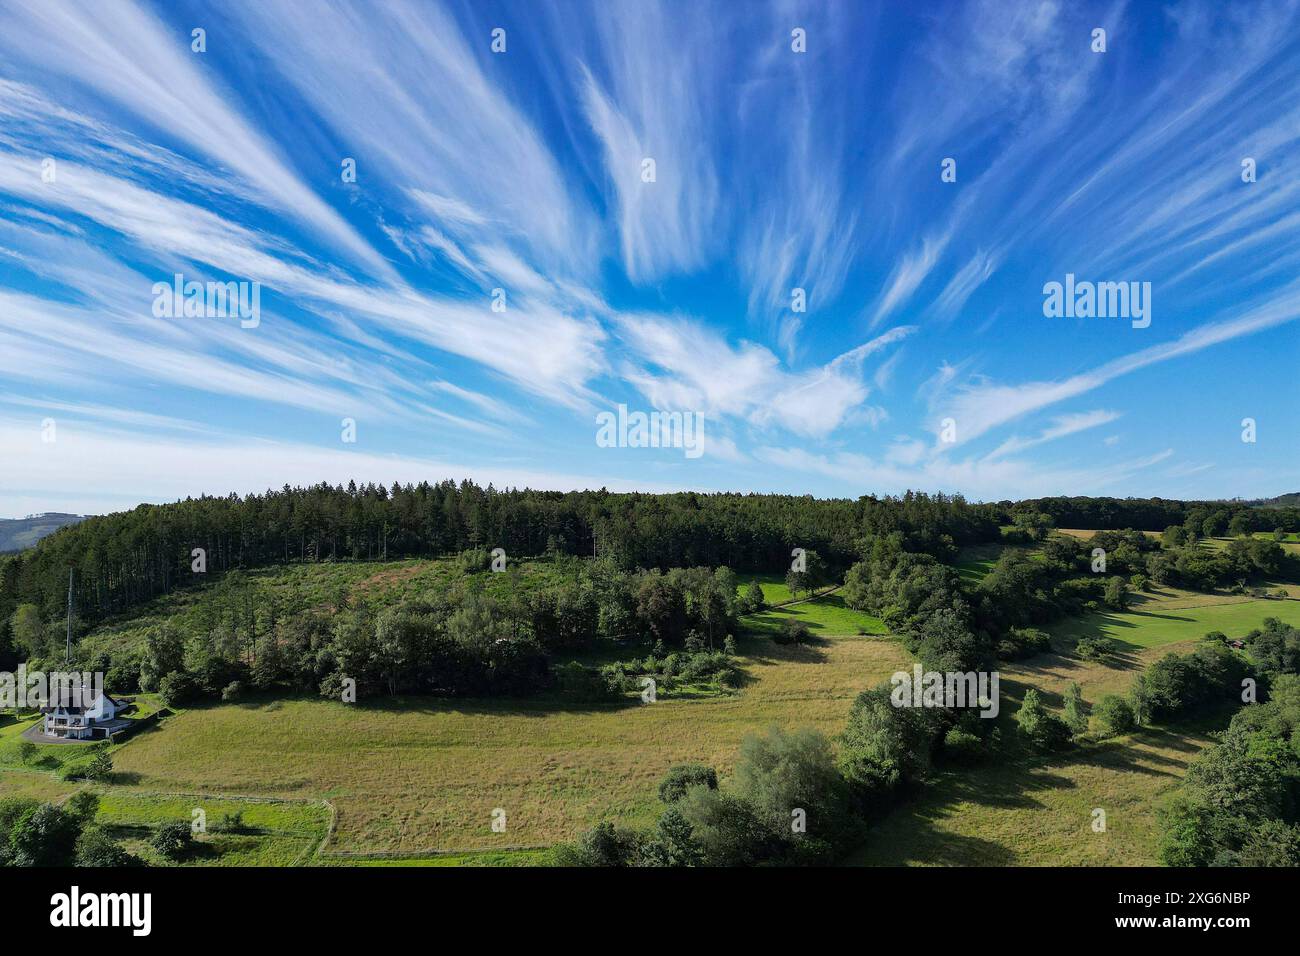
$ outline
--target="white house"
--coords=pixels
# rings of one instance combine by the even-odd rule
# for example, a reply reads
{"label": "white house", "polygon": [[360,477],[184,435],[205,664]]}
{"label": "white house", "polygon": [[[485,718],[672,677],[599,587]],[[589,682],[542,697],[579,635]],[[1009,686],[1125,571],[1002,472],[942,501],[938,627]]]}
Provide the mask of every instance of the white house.
{"label": "white house", "polygon": [[88,739],[105,738],[129,722],[117,717],[128,705],[117,701],[104,691],[96,696],[89,707],[60,705],[42,709],[44,714],[44,733],[48,736],[72,739]]}

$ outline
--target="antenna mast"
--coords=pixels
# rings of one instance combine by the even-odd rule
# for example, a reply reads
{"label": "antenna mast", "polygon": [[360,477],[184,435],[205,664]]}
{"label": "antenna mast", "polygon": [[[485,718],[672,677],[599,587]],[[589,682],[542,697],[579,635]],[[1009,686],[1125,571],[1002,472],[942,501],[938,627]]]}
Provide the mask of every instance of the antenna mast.
{"label": "antenna mast", "polygon": [[73,580],[74,570],[71,566],[69,569],[69,580],[67,602],[66,641],[65,664],[70,666],[71,648],[72,613],[73,609]]}

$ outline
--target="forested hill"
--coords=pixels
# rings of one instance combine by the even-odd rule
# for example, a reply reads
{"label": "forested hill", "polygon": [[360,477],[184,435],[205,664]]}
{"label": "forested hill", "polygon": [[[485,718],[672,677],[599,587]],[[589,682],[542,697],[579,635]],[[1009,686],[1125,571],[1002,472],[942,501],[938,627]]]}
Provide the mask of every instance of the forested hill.
{"label": "forested hill", "polygon": [[47,513],[14,519],[0,518],[0,552],[15,551],[33,546],[40,540],[62,527],[83,520],[82,516],[63,513]]}
{"label": "forested hill", "polygon": [[730,566],[734,568],[786,568],[795,546],[815,551],[841,570],[857,553],[855,542],[865,534],[904,530],[918,550],[934,546],[945,534],[956,544],[995,539],[1002,510],[998,505],[968,505],[961,497],[908,495],[900,499],[820,500],[805,496],[676,493],[660,495],[508,490],[447,481],[436,484],[290,488],[258,495],[197,498],[93,518],[56,533],[31,550],[5,559],[0,568],[0,621],[20,603],[33,603],[54,615],[65,605],[69,567],[75,569],[75,605],[84,625],[193,580],[191,555],[196,547],[205,551],[206,574],[298,561],[389,559],[445,555],[471,548],[502,548],[511,557],[557,552],[609,555],[627,567]]}
{"label": "forested hill", "polygon": [[1300,508],[1300,492],[1282,494],[1275,497],[1251,503],[1259,507],[1268,508]]}
{"label": "forested hill", "polygon": [[627,567],[659,568],[726,565],[736,569],[784,569],[796,547],[817,551],[833,568],[843,569],[858,557],[864,540],[897,531],[911,550],[940,554],[945,547],[997,539],[999,528],[1019,515],[1045,516],[1057,527],[1157,530],[1194,520],[1206,534],[1223,533],[1237,516],[1252,531],[1300,530],[1300,509],[1253,509],[1244,503],[1201,503],[1156,499],[1055,498],[970,505],[960,496],[908,494],[898,498],[816,499],[810,496],[680,493],[659,495],[509,490],[445,481],[438,484],[288,487],[258,495],[197,498],[92,518],[57,531],[30,550],[0,559],[0,622],[21,603],[32,603],[54,616],[64,607],[70,567],[75,573],[75,607],[83,626],[193,580],[193,549],[203,549],[207,574],[280,563],[439,556],[471,548],[501,548],[512,557],[554,552],[608,555]]}

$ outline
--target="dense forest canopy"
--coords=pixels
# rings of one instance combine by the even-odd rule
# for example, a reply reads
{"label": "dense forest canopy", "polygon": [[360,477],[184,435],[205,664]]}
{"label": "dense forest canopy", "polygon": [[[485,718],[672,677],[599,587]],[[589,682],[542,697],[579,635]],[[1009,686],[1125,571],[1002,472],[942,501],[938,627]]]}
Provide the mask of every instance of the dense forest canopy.
{"label": "dense forest canopy", "polygon": [[203,549],[207,574],[292,562],[430,557],[475,548],[500,548],[513,557],[551,552],[607,556],[627,568],[727,566],[737,569],[780,569],[789,563],[792,547],[815,550],[835,569],[842,570],[859,557],[864,540],[899,531],[910,550],[940,554],[943,547],[995,540],[1000,526],[1020,515],[1043,514],[1057,527],[1153,530],[1194,521],[1203,534],[1224,533],[1239,515],[1251,531],[1300,530],[1300,508],[1252,508],[1243,503],[1201,503],[1159,499],[1053,498],[972,505],[959,496],[908,493],[898,498],[818,499],[808,496],[718,493],[617,494],[604,491],[556,492],[483,488],[468,481],[436,484],[290,487],[247,496],[203,497],[92,518],[57,532],[27,551],[0,559],[0,620],[22,603],[34,604],[52,618],[63,611],[72,569],[74,606],[80,625],[87,626],[193,579],[193,551]]}
{"label": "dense forest canopy", "polygon": [[66,603],[69,569],[74,569],[74,604],[81,622],[88,624],[192,580],[192,550],[203,548],[208,574],[296,561],[391,559],[445,555],[471,548],[502,548],[511,558],[550,552],[610,556],[626,567],[662,568],[725,565],[737,568],[773,568],[787,566],[794,546],[816,551],[838,568],[855,558],[855,538],[899,529],[922,540],[947,536],[956,544],[995,538],[1002,509],[995,505],[969,506],[961,497],[910,495],[897,499],[822,500],[793,496],[683,493],[658,495],[508,490],[447,481],[437,484],[293,488],[258,495],[198,498],[94,518],[58,532],[0,566],[0,618],[22,603],[33,603],[52,616]]}

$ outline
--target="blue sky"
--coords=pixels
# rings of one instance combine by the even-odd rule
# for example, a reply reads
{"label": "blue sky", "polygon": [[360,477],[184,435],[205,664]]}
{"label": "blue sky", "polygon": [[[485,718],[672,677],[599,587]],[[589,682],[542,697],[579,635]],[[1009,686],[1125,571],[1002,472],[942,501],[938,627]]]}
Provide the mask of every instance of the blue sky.
{"label": "blue sky", "polygon": [[[985,500],[1060,493],[1250,498],[1300,489],[1299,272],[1300,17],[1294,3],[468,3],[102,3],[0,2],[0,515],[49,510],[98,512],[201,493],[247,492],[293,483],[471,478],[504,486],[783,491],[831,496],[941,489]],[[706,450],[598,447],[595,416],[618,407],[703,413]],[[1043,286],[1070,273],[1080,280],[1151,283],[1151,320],[1045,317]],[[154,283],[186,280],[259,283],[261,320],[154,316]],[[342,419],[356,421],[356,442],[342,441]],[[1241,441],[1244,418],[1255,419],[1256,442]],[[956,182],[941,180],[944,159],[956,160]],[[492,311],[493,289],[505,290],[506,311]],[[193,29],[205,30],[206,51],[192,50]]]}

